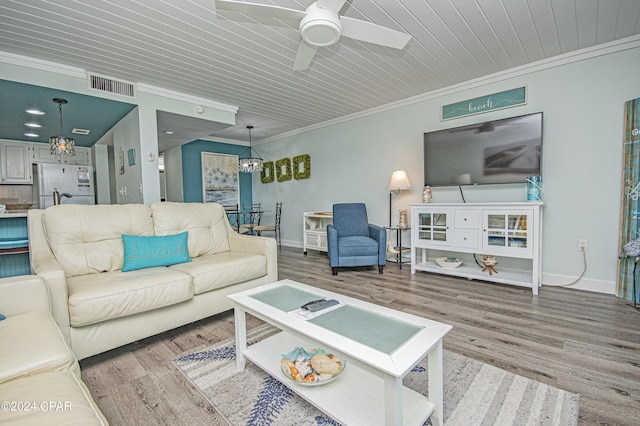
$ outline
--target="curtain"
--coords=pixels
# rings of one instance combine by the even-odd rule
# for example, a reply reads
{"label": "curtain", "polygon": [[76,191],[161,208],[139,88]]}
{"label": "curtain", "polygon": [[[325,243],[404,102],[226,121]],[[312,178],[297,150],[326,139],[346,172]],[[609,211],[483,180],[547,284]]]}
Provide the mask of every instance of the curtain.
{"label": "curtain", "polygon": [[[638,287],[640,287],[640,277],[636,277],[636,295],[633,294],[633,275],[634,265],[637,258],[624,257],[624,247],[628,242],[640,238],[640,98],[625,103],[624,157],[622,183],[624,189],[621,204],[621,220],[619,244],[619,250],[621,254],[618,267],[617,296],[632,301],[640,302]],[[640,264],[638,270],[640,271]]]}

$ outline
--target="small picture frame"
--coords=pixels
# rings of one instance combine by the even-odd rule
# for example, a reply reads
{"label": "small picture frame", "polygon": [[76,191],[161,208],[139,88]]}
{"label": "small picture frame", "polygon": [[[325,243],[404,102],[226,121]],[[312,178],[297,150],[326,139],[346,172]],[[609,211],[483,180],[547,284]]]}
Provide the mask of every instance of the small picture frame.
{"label": "small picture frame", "polygon": [[136,152],[134,148],[127,150],[128,160],[128,165],[130,166],[134,166],[136,163]]}

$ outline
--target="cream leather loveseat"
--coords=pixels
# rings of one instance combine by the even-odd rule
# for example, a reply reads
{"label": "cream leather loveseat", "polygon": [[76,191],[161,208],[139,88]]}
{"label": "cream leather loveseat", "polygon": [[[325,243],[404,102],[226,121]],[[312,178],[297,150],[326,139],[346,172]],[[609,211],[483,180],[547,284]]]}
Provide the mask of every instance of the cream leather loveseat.
{"label": "cream leather loveseat", "polygon": [[[148,205],[60,205],[41,210],[30,210],[28,216],[29,238],[32,271],[44,280],[49,290],[53,317],[68,340],[77,358],[81,359],[230,309],[232,305],[226,295],[277,280],[277,251],[275,239],[237,234],[230,225],[222,205],[213,203],[165,203]],[[122,234],[136,236],[170,236],[188,232],[187,244],[189,261],[169,266],[159,266],[121,272],[126,261]],[[138,248],[137,253],[147,253]]]}
{"label": "cream leather loveseat", "polygon": [[0,322],[0,425],[10,424],[15,425],[106,425],[107,421],[101,413],[81,379],[78,362],[52,317],[48,292],[45,283],[37,276],[20,276],[0,279],[0,311],[6,318]]}

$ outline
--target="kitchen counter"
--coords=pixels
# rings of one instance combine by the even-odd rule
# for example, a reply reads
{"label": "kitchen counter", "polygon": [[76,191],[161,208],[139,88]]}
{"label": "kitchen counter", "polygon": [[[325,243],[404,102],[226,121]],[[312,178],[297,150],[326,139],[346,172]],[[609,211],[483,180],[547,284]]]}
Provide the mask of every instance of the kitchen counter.
{"label": "kitchen counter", "polygon": [[5,213],[0,213],[0,219],[7,218],[12,218],[27,217],[27,210],[12,210],[14,211],[9,211]]}

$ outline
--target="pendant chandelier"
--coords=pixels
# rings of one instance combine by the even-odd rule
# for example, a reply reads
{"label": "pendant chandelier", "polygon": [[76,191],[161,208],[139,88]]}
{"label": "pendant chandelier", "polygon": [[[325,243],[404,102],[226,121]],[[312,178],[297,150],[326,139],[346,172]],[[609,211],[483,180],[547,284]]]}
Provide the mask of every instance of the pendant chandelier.
{"label": "pendant chandelier", "polygon": [[50,150],[51,154],[63,156],[64,155],[71,156],[75,156],[75,144],[73,138],[68,138],[64,137],[63,132],[62,104],[67,104],[66,100],[58,98],[54,98],[53,101],[58,104],[59,112],[59,119],[60,131],[59,136],[51,136],[49,139],[50,146]]}
{"label": "pendant chandelier", "polygon": [[[252,148],[251,130],[253,129],[253,126],[250,125],[246,126],[249,131],[249,148],[243,152],[243,156],[248,150],[248,157],[241,156],[239,160],[239,171],[247,173],[261,172],[263,169],[263,160],[260,156],[255,149]],[[254,151],[256,156],[251,155]]]}

